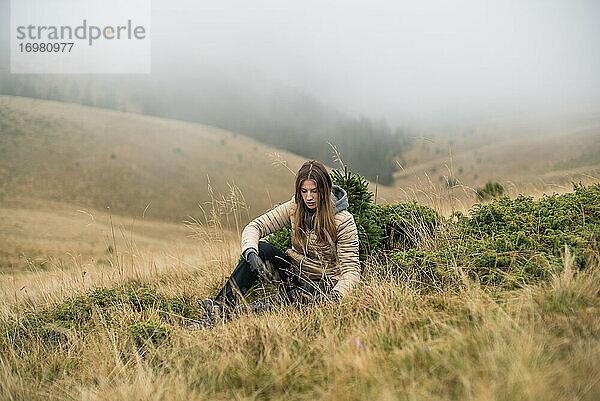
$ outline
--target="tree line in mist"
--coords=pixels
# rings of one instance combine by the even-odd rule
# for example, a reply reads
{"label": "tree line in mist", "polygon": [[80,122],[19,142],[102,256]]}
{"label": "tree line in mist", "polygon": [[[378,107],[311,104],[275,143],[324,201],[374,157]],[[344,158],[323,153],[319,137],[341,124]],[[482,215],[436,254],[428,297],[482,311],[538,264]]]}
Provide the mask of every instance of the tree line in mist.
{"label": "tree line in mist", "polygon": [[404,133],[398,130],[392,130],[384,121],[374,121],[366,117],[352,118],[330,107],[326,106],[310,95],[287,87],[276,87],[272,83],[260,81],[249,85],[217,79],[191,81],[187,80],[179,81],[169,78],[102,76],[80,76],[4,75],[0,77],[0,93],[4,94],[78,103],[90,106],[134,112],[155,116],[202,123],[250,136],[264,143],[308,158],[321,160],[330,165],[336,165],[336,156],[330,144],[336,148],[342,159],[351,169],[380,184],[389,185],[393,183],[393,173],[397,168],[397,160],[402,162],[402,154],[408,145]]}

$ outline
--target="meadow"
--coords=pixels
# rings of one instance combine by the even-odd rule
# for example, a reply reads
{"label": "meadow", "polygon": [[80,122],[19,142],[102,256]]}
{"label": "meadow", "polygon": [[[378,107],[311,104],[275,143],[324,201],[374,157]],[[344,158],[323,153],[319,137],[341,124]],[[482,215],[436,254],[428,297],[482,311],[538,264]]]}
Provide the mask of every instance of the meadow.
{"label": "meadow", "polygon": [[[278,305],[273,311],[255,315],[243,314],[210,330],[188,331],[184,327],[201,314],[200,303],[220,286],[239,255],[230,246],[230,228],[217,219],[187,222],[206,254],[194,262],[157,266],[153,258],[127,259],[125,250],[111,254],[111,266],[85,281],[75,276],[50,289],[42,284],[48,278],[39,276],[36,290],[13,300],[6,296],[1,307],[1,395],[3,399],[384,399],[568,399],[595,400],[600,394],[600,271],[597,241],[600,230],[600,186],[576,187],[573,193],[536,200],[504,198],[472,210],[470,215],[446,218],[413,203],[381,207],[375,205],[364,181],[348,172],[335,177],[349,185],[352,203],[366,202],[354,211],[363,241],[370,242],[381,223],[378,246],[362,250],[364,263],[361,284],[339,303],[303,306]],[[397,260],[401,252],[417,252],[454,256],[450,258]],[[543,233],[527,243],[509,241],[500,234]],[[490,257],[478,263],[472,251],[458,252],[483,243]],[[248,299],[267,299],[274,295],[271,287],[256,287]],[[81,271],[81,266],[51,267],[49,273]],[[380,219],[374,222],[365,210],[370,202]],[[507,225],[506,217],[520,217],[518,226]],[[544,209],[554,216],[546,221],[539,219]],[[583,220],[572,219],[569,213],[582,214]],[[504,257],[510,257],[506,265],[498,262]],[[550,234],[544,226],[554,225]],[[392,211],[381,218],[382,210]]]}
{"label": "meadow", "polygon": [[[0,285],[0,400],[54,400],[311,399],[454,400],[595,400],[600,398],[600,196],[597,124],[588,123],[558,130],[544,143],[527,127],[497,144],[490,139],[495,130],[465,131],[453,138],[437,137],[411,149],[393,187],[377,186],[343,169],[333,175],[337,183],[347,188],[361,238],[362,283],[339,303],[304,306],[279,305],[262,314],[243,314],[210,330],[188,332],[184,327],[202,314],[202,300],[215,294],[238,260],[240,233],[248,219],[290,196],[291,173],[302,159],[235,134],[205,126],[67,104],[4,96],[0,98]],[[475,190],[489,180],[503,183],[506,197],[478,200]],[[249,294],[248,301],[270,299],[275,288],[258,286]],[[283,247],[287,239],[285,229],[270,240]],[[523,152],[510,164],[516,148]]]}

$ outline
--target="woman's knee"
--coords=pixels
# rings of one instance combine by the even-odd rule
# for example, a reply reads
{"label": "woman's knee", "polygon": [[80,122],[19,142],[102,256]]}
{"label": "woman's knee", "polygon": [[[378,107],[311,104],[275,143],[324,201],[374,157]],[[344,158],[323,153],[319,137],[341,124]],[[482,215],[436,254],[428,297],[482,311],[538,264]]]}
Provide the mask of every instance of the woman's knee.
{"label": "woman's knee", "polygon": [[272,260],[277,253],[281,251],[273,245],[269,243],[263,241],[259,241],[258,246],[259,256],[264,260]]}

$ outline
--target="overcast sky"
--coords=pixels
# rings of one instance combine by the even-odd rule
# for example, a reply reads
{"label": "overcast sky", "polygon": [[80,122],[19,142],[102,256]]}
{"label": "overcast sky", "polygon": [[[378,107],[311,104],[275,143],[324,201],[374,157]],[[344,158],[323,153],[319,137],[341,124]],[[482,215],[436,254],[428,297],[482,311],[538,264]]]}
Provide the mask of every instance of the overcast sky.
{"label": "overcast sky", "polygon": [[439,118],[480,114],[579,107],[595,107],[600,105],[600,1],[504,1],[347,1],[199,1],[185,0],[162,2],[153,0],[153,67],[163,69],[163,62],[185,62],[191,59],[210,65],[236,65],[253,67],[281,82],[302,89],[347,112],[385,118],[393,124],[406,119]]}
{"label": "overcast sky", "polygon": [[218,70],[223,67],[230,71],[252,69],[278,82],[313,94],[325,103],[356,116],[364,114],[374,118],[384,117],[393,125],[429,119],[448,119],[525,111],[565,110],[576,108],[600,109],[600,0],[487,1],[477,0],[453,1],[438,0],[412,1],[345,1],[184,0],[152,1],[152,67],[155,72],[164,72],[177,65],[196,65]]}

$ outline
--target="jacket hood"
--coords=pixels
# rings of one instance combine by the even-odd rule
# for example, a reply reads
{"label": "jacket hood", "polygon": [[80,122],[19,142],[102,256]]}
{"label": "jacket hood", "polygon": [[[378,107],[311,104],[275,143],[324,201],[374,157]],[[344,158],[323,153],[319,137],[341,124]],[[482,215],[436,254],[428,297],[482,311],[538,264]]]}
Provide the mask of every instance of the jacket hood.
{"label": "jacket hood", "polygon": [[341,211],[348,209],[349,205],[348,198],[346,191],[342,188],[336,185],[333,185],[332,190],[333,205],[334,209],[334,215]]}
{"label": "jacket hood", "polygon": [[[346,191],[342,188],[336,185],[332,185],[332,195],[333,207],[334,215],[344,210],[347,210],[349,206],[348,197]],[[315,211],[311,211],[304,203],[305,212],[306,211],[305,215],[305,219]],[[312,224],[308,224],[308,220],[305,220],[310,228]]]}

